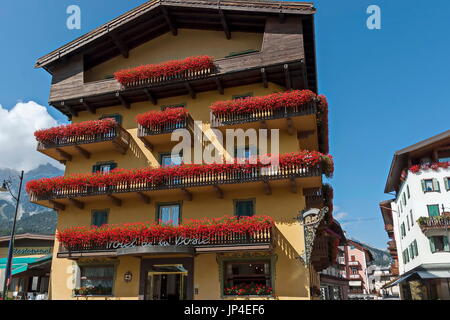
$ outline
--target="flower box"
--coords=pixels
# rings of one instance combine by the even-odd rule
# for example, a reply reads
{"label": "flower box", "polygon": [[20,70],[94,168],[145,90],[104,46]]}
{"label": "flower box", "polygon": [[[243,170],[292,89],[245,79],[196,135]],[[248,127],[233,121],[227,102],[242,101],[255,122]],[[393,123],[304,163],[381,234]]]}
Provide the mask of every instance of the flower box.
{"label": "flower box", "polygon": [[46,144],[57,144],[73,137],[87,136],[91,136],[99,134],[108,134],[117,126],[117,122],[111,118],[106,119],[87,121],[83,122],[65,125],[37,131],[34,134],[37,141]]}
{"label": "flower box", "polygon": [[214,66],[213,58],[209,56],[194,56],[181,60],[172,60],[157,64],[153,64],[145,65],[129,69],[121,70],[114,73],[115,79],[120,83],[127,86],[135,84],[139,84],[140,81],[147,80],[162,81],[171,80],[179,78],[189,78],[190,76],[194,76],[198,74],[207,74],[211,72]]}
{"label": "flower box", "polygon": [[169,108],[163,111],[150,111],[136,116],[136,120],[139,125],[146,128],[152,128],[159,127],[170,124],[174,124],[184,122],[188,116],[188,112],[185,108],[182,107],[178,108]]}

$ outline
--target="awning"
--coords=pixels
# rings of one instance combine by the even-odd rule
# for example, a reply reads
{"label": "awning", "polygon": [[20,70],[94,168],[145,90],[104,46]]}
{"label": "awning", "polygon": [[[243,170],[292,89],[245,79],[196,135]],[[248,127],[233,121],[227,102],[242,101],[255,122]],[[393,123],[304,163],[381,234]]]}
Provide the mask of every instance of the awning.
{"label": "awning", "polygon": [[[12,267],[12,273],[13,277],[15,275],[26,271],[34,266],[38,265],[42,263],[50,261],[52,259],[52,255],[48,255],[43,257],[29,258],[13,258]],[[3,258],[1,259],[0,260],[0,270],[2,269],[6,269],[7,262],[7,258]]]}
{"label": "awning", "polygon": [[416,273],[410,273],[412,274],[405,275],[387,284],[382,287],[384,289],[389,288],[398,284],[404,281],[415,274]]}
{"label": "awning", "polygon": [[450,270],[427,270],[425,271],[418,271],[417,274],[423,279],[445,278],[450,278]]}

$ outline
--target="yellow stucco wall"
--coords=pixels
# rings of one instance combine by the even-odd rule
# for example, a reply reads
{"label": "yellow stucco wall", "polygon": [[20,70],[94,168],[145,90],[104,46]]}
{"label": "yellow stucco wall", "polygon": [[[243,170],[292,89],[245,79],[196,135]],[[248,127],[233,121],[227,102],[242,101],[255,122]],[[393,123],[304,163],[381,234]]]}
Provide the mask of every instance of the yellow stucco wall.
{"label": "yellow stucco wall", "polygon": [[232,40],[227,40],[223,31],[199,30],[179,29],[177,37],[167,33],[142,45],[131,50],[127,59],[121,56],[116,57],[93,68],[85,73],[85,82],[101,80],[119,70],[138,66],[148,64],[158,63],[175,59],[182,59],[190,56],[203,55],[208,55],[212,56],[216,59],[223,58],[231,53],[252,50],[260,50],[262,45],[263,33],[255,33],[233,32],[233,36]]}
{"label": "yellow stucco wall", "polygon": [[[304,241],[303,228],[294,220],[305,206],[302,188],[321,187],[321,178],[304,178],[297,181],[297,193],[292,193],[289,181],[272,182],[272,194],[266,196],[262,183],[229,185],[223,186],[224,198],[219,200],[212,188],[192,188],[193,200],[187,201],[180,190],[159,191],[152,193],[150,204],[145,204],[134,194],[121,194],[122,206],[118,207],[104,197],[83,199],[86,207],[82,210],[70,205],[63,211],[59,212],[57,229],[91,224],[91,210],[109,208],[109,223],[155,221],[157,203],[182,201],[182,219],[209,217],[219,217],[233,214],[234,208],[233,199],[256,199],[255,213],[259,215],[271,215],[277,222],[277,227],[280,232],[276,237],[275,248],[271,255],[277,255],[275,282],[275,294],[281,299],[308,299],[309,272],[298,258],[304,251]],[[210,116],[209,107],[215,101],[232,99],[233,95],[252,93],[255,97],[285,90],[281,87],[270,82],[267,90],[260,84],[256,84],[225,89],[225,94],[221,95],[216,91],[198,93],[196,100],[187,95],[158,100],[158,105],[153,105],[149,102],[133,103],[129,110],[120,105],[99,109],[96,115],[87,112],[80,112],[78,117],[73,117],[73,123],[100,118],[103,115],[119,113],[123,116],[123,126],[132,136],[137,147],[123,156],[113,150],[102,152],[93,152],[89,159],[76,155],[66,166],[66,174],[90,172],[94,163],[113,160],[118,163],[118,168],[136,168],[150,165],[159,167],[159,152],[170,152],[172,144],[168,141],[165,145],[157,146],[153,152],[147,149],[137,136],[136,115],[151,110],[161,110],[161,106],[185,103],[188,110],[194,119],[204,121],[204,129],[209,127]],[[129,60],[117,57],[86,72],[85,76],[88,81],[97,80],[122,68],[157,62],[199,54],[208,54],[220,58],[232,52],[250,49],[260,49],[263,34],[233,33],[233,40],[226,40],[223,32],[190,30],[181,30],[177,37],[166,34],[131,51]],[[199,294],[194,296],[197,299],[221,299],[219,272],[215,254],[200,254],[195,257],[194,284],[199,290]],[[132,257],[122,257],[116,260],[116,270],[114,290],[114,297],[108,299],[138,299],[140,260]],[[56,257],[59,245],[56,240],[52,266],[51,289],[51,299],[71,299],[75,278],[76,262]],[[300,149],[318,150],[317,133],[299,140],[296,135],[290,135],[283,129],[280,133],[280,153],[296,152]],[[310,130],[316,127],[315,117],[312,117],[295,130]],[[133,280],[128,284],[123,279],[123,274],[128,271],[133,272]]]}

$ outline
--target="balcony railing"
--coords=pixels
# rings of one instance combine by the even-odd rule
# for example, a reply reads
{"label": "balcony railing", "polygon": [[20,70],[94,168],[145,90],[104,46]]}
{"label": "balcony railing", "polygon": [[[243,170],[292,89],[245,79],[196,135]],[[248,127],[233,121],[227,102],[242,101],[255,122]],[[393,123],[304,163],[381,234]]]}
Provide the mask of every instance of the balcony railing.
{"label": "balcony railing", "polygon": [[[194,237],[197,239],[207,239],[207,244],[188,244],[180,243],[180,239],[177,237],[172,237],[164,240],[162,245],[160,238],[146,239],[143,241],[139,239],[135,239],[132,245],[128,245],[127,248],[140,247],[165,247],[169,246],[176,247],[190,247],[194,249],[202,249],[202,252],[206,252],[205,248],[211,248],[237,246],[241,246],[268,245],[272,244],[273,235],[273,231],[270,227],[269,229],[261,230],[244,234],[236,233],[226,234],[228,235],[208,234],[203,234],[200,232]],[[106,243],[101,245],[91,242],[83,245],[71,246],[60,245],[58,253],[58,257],[65,257],[82,253],[96,253],[100,254],[105,253],[115,253],[119,247],[114,242]]]}
{"label": "balcony railing", "polygon": [[362,279],[361,275],[359,274],[350,274],[349,277],[349,279],[354,280],[358,280]]}
{"label": "balcony railing", "polygon": [[421,217],[418,221],[420,227],[423,232],[433,229],[450,229],[450,216],[444,215],[443,216],[427,217]]}
{"label": "balcony railing", "polygon": [[59,153],[63,153],[65,157],[70,156],[65,149],[60,150],[60,148],[77,146],[98,143],[111,141],[118,150],[123,153],[129,148],[132,139],[130,134],[123,128],[119,125],[115,125],[109,132],[84,135],[76,135],[65,137],[57,137],[52,140],[43,142],[38,142],[37,150],[44,153],[48,150],[54,149],[58,149]]}
{"label": "balcony railing", "polygon": [[141,138],[143,137],[163,134],[168,134],[178,129],[187,129],[192,131],[194,127],[194,121],[190,115],[189,115],[184,119],[176,122],[172,122],[163,124],[157,126],[149,127],[145,127],[139,124],[138,127],[138,137]]}
{"label": "balcony railing", "polygon": [[55,188],[49,193],[36,195],[31,190],[30,197],[32,202],[47,200],[70,198],[127,193],[132,193],[171,189],[183,189],[191,187],[216,186],[226,184],[248,183],[253,182],[275,180],[291,179],[321,176],[322,170],[320,165],[311,167],[295,165],[291,165],[282,167],[253,168],[247,171],[237,168],[231,171],[220,173],[208,172],[204,172],[191,176],[164,176],[161,181],[156,182],[152,181],[143,182],[139,180],[133,181],[120,182],[115,185],[94,187],[82,186],[66,187],[66,186]]}
{"label": "balcony railing", "polygon": [[317,110],[318,102],[312,102],[296,107],[287,107],[279,109],[263,109],[259,110],[249,113],[231,113],[215,114],[211,112],[211,127],[217,127],[229,125],[235,125],[253,122],[258,122],[268,120],[274,120],[279,119],[296,117],[316,114]]}
{"label": "balcony railing", "polygon": [[157,85],[161,85],[178,81],[184,81],[201,79],[207,77],[216,71],[212,68],[199,71],[193,71],[187,70],[176,75],[170,76],[162,76],[154,78],[144,79],[139,80],[128,83],[123,86],[127,88],[136,87],[143,87],[141,86],[149,87]]}
{"label": "balcony railing", "polygon": [[358,261],[349,261],[348,264],[350,266],[360,266],[360,262]]}

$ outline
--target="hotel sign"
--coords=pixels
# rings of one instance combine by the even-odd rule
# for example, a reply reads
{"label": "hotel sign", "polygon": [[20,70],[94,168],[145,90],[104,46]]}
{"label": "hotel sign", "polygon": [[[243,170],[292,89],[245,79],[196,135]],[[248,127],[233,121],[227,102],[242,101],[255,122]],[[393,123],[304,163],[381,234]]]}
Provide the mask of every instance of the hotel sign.
{"label": "hotel sign", "polygon": [[155,244],[151,242],[142,242],[138,245],[137,239],[127,242],[111,242],[107,244],[107,249],[118,249],[138,247],[142,247],[165,246],[173,246],[171,245],[180,246],[191,246],[208,245],[211,241],[208,239],[188,238],[182,237],[176,237],[173,245],[167,241],[161,240]]}

